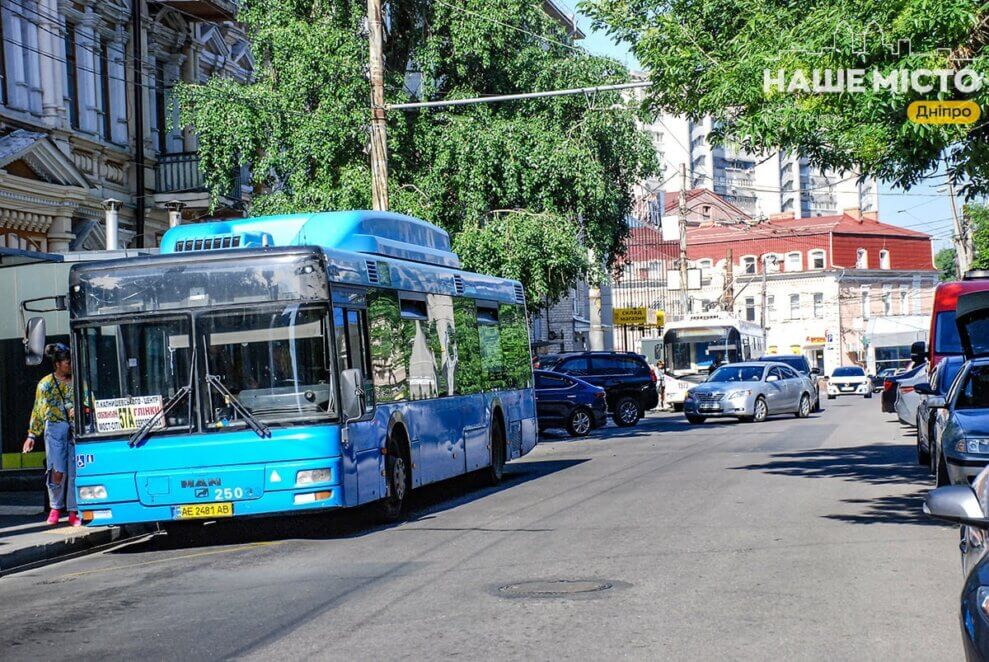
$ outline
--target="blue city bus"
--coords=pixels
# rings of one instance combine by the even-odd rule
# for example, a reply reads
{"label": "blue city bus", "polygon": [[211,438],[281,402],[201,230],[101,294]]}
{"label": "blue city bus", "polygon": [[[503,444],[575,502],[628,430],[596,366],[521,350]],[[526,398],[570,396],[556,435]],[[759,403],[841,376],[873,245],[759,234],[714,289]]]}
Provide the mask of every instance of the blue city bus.
{"label": "blue city bus", "polygon": [[87,525],[185,521],[310,511],[380,502],[385,517],[399,517],[411,489],[477,470],[494,483],[501,478],[505,462],[527,454],[536,444],[536,419],[523,287],[518,282],[462,271],[446,232],[422,220],[387,212],[343,211],[218,221],[175,227],[164,234],[160,255],[73,266],[69,276],[69,313],[78,411],[75,415],[77,487],[80,515]]}

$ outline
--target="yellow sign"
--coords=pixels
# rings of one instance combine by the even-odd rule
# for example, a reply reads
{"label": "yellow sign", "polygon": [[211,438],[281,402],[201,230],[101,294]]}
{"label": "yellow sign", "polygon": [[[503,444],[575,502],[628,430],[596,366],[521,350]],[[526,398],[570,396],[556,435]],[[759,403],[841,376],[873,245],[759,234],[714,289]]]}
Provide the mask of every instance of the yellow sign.
{"label": "yellow sign", "polygon": [[647,308],[643,307],[635,307],[633,308],[615,308],[613,314],[614,324],[621,326],[645,326],[647,323]]}
{"label": "yellow sign", "polygon": [[656,317],[655,323],[657,327],[665,327],[665,311],[661,310],[657,310],[655,313]]}
{"label": "yellow sign", "polygon": [[981,115],[981,108],[974,101],[915,101],[909,104],[907,111],[907,119],[915,123],[924,124],[970,124],[978,121]]}

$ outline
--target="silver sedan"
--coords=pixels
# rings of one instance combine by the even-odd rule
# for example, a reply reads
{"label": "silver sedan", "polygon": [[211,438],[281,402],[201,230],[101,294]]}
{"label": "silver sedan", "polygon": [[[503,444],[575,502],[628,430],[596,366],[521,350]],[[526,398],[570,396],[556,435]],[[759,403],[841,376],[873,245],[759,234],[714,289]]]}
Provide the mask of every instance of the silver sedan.
{"label": "silver sedan", "polygon": [[750,362],[721,366],[711,374],[705,382],[688,391],[684,404],[684,413],[689,423],[696,424],[703,423],[708,417],[733,417],[745,421],[762,422],[771,414],[790,413],[802,418],[809,416],[813,401],[808,380],[785,364],[761,362]]}

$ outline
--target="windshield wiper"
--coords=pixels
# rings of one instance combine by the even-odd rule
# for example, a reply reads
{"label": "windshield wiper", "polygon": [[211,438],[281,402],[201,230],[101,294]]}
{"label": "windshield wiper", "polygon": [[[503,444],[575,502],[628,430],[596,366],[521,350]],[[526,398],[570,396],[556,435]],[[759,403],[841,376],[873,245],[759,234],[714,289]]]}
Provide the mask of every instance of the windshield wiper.
{"label": "windshield wiper", "polygon": [[188,384],[182,387],[171,397],[163,404],[161,410],[141,426],[131,437],[128,444],[131,448],[135,447],[148,437],[157,424],[165,418],[172,409],[192,392],[193,383],[195,378],[195,365],[197,348],[193,348],[189,364],[189,380]]}
{"label": "windshield wiper", "polygon": [[134,447],[141,443],[151,432],[158,423],[182,400],[190,394],[192,390],[191,386],[187,385],[182,387],[170,398],[164,403],[161,409],[151,418],[146,421],[131,437],[129,441],[129,446]]}
{"label": "windshield wiper", "polygon": [[224,397],[226,401],[245,421],[252,430],[261,438],[271,437],[270,429],[263,423],[259,420],[245,407],[241,403],[223,383],[219,376],[208,373],[205,377],[207,383],[217,389]]}

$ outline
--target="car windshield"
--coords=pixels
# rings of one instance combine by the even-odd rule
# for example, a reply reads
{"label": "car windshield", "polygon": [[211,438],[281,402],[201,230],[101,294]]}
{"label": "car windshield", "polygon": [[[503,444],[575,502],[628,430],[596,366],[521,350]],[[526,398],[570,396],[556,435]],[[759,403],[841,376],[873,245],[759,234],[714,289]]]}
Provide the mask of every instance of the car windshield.
{"label": "car windshield", "polygon": [[860,367],[849,366],[851,367],[842,367],[836,368],[832,374],[833,377],[860,377],[865,375],[864,370]]}
{"label": "car windshield", "polygon": [[722,366],[709,376],[707,382],[756,382],[761,381],[764,369],[762,366]]}
{"label": "car windshield", "polygon": [[[192,354],[190,350],[190,319],[186,316],[100,324],[82,327],[78,330],[79,364],[84,405],[79,422],[81,437],[134,431],[161,411],[163,403],[189,383]],[[194,398],[188,398],[186,403],[179,403],[155,429],[172,428],[188,429],[193,418]]]}
{"label": "car windshield", "polygon": [[[304,305],[296,303],[274,309],[229,311],[204,315],[199,324],[206,356],[206,366],[209,373],[218,377],[244,408],[262,421],[335,416],[336,410],[328,341],[326,307],[321,305]],[[210,409],[207,413],[207,425],[213,429],[244,422],[218,388],[208,387]]]}
{"label": "car windshield", "polygon": [[970,368],[958,393],[955,404],[955,409],[960,410],[985,409],[989,408],[989,365],[975,365]]}

